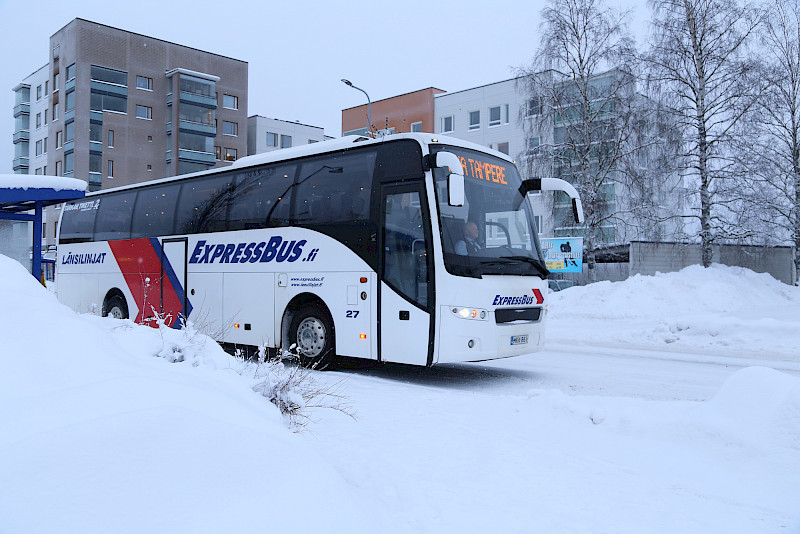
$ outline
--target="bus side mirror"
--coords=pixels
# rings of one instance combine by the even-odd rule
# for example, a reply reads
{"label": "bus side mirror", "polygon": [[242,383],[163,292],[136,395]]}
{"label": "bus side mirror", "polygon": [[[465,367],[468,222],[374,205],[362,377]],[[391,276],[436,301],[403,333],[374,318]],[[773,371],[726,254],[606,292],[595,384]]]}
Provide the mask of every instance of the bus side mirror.
{"label": "bus side mirror", "polygon": [[460,161],[456,155],[448,152],[438,152],[435,156],[435,167],[444,167],[449,170],[448,179],[448,204],[451,206],[463,206],[465,202],[465,181],[462,167]]}

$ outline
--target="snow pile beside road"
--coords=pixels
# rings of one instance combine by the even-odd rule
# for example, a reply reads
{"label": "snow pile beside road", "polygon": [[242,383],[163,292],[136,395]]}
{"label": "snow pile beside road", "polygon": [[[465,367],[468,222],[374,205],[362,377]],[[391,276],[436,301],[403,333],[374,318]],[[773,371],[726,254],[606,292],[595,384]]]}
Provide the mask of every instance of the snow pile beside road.
{"label": "snow pile beside road", "polygon": [[[0,532],[253,532],[262,529],[291,532],[300,520],[309,532],[356,532],[366,514],[360,507],[370,500],[353,489],[307,442],[287,428],[278,409],[253,390],[255,376],[240,374],[241,362],[225,354],[216,343],[199,334],[188,340],[182,332],[155,329],[113,319],[77,314],[62,305],[16,262],[0,255],[0,481]],[[171,363],[177,352],[183,356],[184,363]]]}
{"label": "snow pile beside road", "polygon": [[742,268],[713,265],[707,269],[697,266],[690,266],[678,272],[648,276],[637,275],[622,282],[600,282],[551,294],[548,339],[555,343],[585,343],[669,349],[672,345],[683,350],[711,350],[715,353],[739,357],[765,354],[777,359],[800,361],[800,288],[785,285],[766,274],[761,274]]}

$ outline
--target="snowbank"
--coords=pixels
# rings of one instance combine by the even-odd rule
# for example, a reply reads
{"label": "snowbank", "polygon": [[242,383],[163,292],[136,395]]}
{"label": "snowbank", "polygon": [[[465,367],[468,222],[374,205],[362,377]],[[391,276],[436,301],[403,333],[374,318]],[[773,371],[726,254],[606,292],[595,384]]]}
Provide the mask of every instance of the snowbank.
{"label": "snowbank", "polygon": [[[60,304],[16,262],[0,255],[0,430],[0,532],[252,532],[262,528],[293,533],[300,518],[307,532],[354,532],[365,514],[356,503],[365,500],[299,436],[290,432],[277,409],[252,389],[255,377],[239,374],[241,363],[222,352],[218,345],[198,334],[189,344],[180,334],[89,315],[80,316]],[[184,363],[174,364],[158,354],[181,346],[187,357]]]}
{"label": "snowbank", "polygon": [[679,346],[680,350],[712,351],[735,357],[767,354],[773,358],[800,362],[800,345],[796,333],[800,328],[800,288],[786,285],[765,274],[761,274],[745,269],[714,264],[709,268],[690,266],[678,272],[648,276],[636,275],[623,282],[600,282],[551,294],[548,339],[555,343],[581,343],[666,349]]}

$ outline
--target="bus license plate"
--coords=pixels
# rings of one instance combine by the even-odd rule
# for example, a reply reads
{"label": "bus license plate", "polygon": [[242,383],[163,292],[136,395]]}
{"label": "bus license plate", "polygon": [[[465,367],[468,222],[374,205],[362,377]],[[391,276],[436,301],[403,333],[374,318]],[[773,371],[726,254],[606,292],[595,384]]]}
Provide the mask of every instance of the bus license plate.
{"label": "bus license plate", "polygon": [[515,345],[526,344],[528,343],[528,335],[518,335],[516,336],[511,336],[511,345]]}

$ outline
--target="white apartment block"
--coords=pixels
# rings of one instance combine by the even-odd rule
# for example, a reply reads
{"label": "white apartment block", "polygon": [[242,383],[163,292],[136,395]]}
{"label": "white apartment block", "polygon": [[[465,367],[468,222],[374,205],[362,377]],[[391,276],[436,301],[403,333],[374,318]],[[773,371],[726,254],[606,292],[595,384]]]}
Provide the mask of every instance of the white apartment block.
{"label": "white apartment block", "polygon": [[248,117],[247,153],[250,155],[267,152],[290,147],[323,141],[332,138],[325,135],[323,128],[289,121],[255,115]]}

